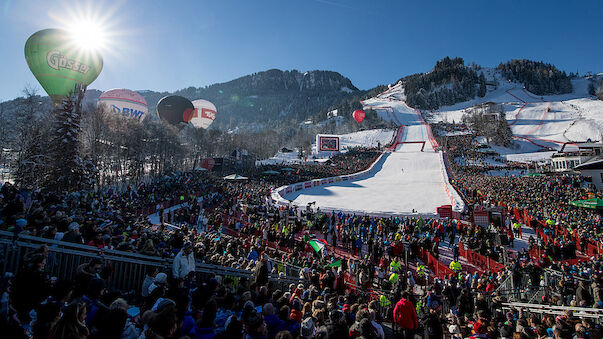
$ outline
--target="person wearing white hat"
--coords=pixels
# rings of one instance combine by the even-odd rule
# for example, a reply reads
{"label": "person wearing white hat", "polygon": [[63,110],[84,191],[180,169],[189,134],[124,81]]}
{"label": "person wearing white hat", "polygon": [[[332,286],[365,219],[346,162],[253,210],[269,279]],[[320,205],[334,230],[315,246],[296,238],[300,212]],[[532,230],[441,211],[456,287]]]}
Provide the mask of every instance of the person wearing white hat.
{"label": "person wearing white hat", "polygon": [[167,274],[163,273],[158,273],[153,280],[153,284],[152,282],[148,289],[148,295],[152,294],[154,290],[158,288],[165,287],[165,286],[167,282]]}

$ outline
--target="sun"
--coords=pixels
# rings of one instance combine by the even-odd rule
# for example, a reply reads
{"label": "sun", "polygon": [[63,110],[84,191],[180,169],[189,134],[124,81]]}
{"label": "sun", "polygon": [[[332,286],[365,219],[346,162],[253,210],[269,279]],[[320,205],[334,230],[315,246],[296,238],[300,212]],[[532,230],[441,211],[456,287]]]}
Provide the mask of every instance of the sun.
{"label": "sun", "polygon": [[117,20],[119,7],[113,6],[108,7],[97,1],[98,2],[77,2],[71,6],[66,6],[65,4],[50,12],[49,15],[55,27],[66,31],[68,35],[69,43],[86,53],[107,52],[112,52],[121,34],[118,30],[119,23]]}
{"label": "sun", "polygon": [[66,28],[74,44],[86,51],[95,51],[105,49],[107,45],[107,32],[100,23],[87,19],[80,20],[76,20]]}

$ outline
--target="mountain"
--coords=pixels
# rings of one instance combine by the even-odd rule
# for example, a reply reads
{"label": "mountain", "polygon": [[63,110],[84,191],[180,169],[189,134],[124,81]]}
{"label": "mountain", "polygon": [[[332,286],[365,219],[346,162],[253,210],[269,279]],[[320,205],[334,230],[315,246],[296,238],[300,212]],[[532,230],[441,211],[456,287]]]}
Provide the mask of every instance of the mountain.
{"label": "mountain", "polygon": [[[228,129],[260,129],[274,127],[276,123],[289,122],[294,124],[306,120],[317,113],[333,109],[344,100],[356,100],[367,92],[358,90],[349,79],[336,72],[319,70],[309,71],[302,73],[296,70],[286,71],[272,69],[267,71],[251,74],[226,82],[203,87],[190,87],[172,92],[158,92],[150,90],[142,90],[138,91],[147,101],[149,108],[149,118],[154,118],[156,104],[164,96],[173,94],[182,96],[191,100],[207,99],[216,105],[218,112],[213,128]],[[1,104],[3,114],[10,115],[19,114],[24,98],[18,98]],[[83,105],[94,105],[102,92],[95,89],[87,89]],[[49,112],[52,108],[49,97],[39,97],[38,110]]]}
{"label": "mountain", "polygon": [[[405,89],[406,102],[411,106],[419,109],[432,110],[473,99],[477,97],[485,97],[487,90],[487,82],[483,72],[481,71],[482,67],[474,64],[469,66],[465,64],[462,58],[454,58],[446,57],[436,62],[433,69],[426,73],[413,74],[400,79],[399,81]],[[514,59],[504,63],[500,63],[497,68],[506,80],[523,84],[527,90],[537,95],[567,94],[573,92],[571,80],[577,76],[571,73],[569,75],[550,64],[524,59]]]}
{"label": "mountain", "polygon": [[[587,75],[583,76],[569,75],[551,69],[544,71],[543,67],[547,68],[551,65],[542,65],[520,62],[524,66],[511,63],[512,70],[505,65],[494,68],[476,68],[476,72],[486,80],[487,88],[485,95],[481,97],[476,95],[452,104],[443,105],[436,109],[422,112],[429,123],[459,123],[472,112],[488,109],[504,116],[513,135],[514,143],[510,149],[497,149],[504,153],[531,152],[546,149],[560,149],[565,143],[582,142],[589,140],[600,140],[603,133],[603,101],[598,99],[596,95],[602,78],[597,75]],[[389,92],[392,96],[396,95],[401,100],[406,100],[405,91],[400,82],[398,94]],[[574,150],[571,146],[568,150]]]}
{"label": "mountain", "polygon": [[504,64],[500,64],[497,69],[502,70],[508,80],[520,82],[524,84],[527,90],[537,95],[567,94],[572,92],[571,78],[576,76],[570,73],[569,77],[565,72],[558,70],[554,65],[523,59],[514,59]]}
{"label": "mountain", "polygon": [[451,58],[448,57],[436,62],[435,66],[430,72],[411,75],[403,78],[399,80],[405,89],[406,101],[410,106],[421,109],[436,109],[444,105],[449,105],[471,99],[477,95],[482,96],[485,94],[485,78],[479,77],[474,67],[465,66],[463,58]]}
{"label": "mountain", "polygon": [[[403,102],[408,112],[415,114],[418,109],[428,123],[445,126],[470,120],[472,114],[485,114],[484,119],[497,122],[486,125],[504,132],[504,146],[490,145],[501,154],[508,154],[560,149],[567,144],[566,151],[577,151],[576,143],[591,140],[603,140],[603,74],[567,74],[550,64],[523,59],[511,60],[494,68],[482,67],[476,64],[466,65],[462,59],[446,57],[436,63],[435,67],[428,72],[403,77],[383,91],[364,101],[365,108],[374,107],[383,120],[392,120],[393,116],[384,107],[390,107],[389,102]],[[505,123],[509,128],[502,128]]]}
{"label": "mountain", "polygon": [[[296,70],[286,71],[272,69],[237,78],[228,82],[215,84],[201,88],[195,87],[190,87],[172,92],[138,91],[148,103],[150,116],[154,116],[157,102],[163,97],[171,94],[183,96],[191,100],[206,99],[214,103],[218,111],[217,117],[214,123],[214,128],[231,129],[245,127],[271,127],[279,120],[287,120],[294,123],[303,121],[317,112],[330,108],[345,99],[360,95],[364,92],[357,89],[349,79],[336,72],[315,70],[302,73]],[[96,93],[92,93],[86,97],[93,100],[99,97]]]}
{"label": "mountain", "polygon": [[[202,88],[190,87],[173,93],[192,99],[203,98],[212,102],[216,105],[219,113],[215,123],[217,127],[230,128],[247,123],[254,123],[269,124],[278,119],[284,119],[298,122],[303,121],[317,112],[335,105],[345,99],[360,95],[364,92],[357,89],[349,79],[336,72],[328,71],[309,71],[301,74],[298,70],[286,71],[272,69],[267,71],[252,74],[224,83],[216,84]],[[149,105],[154,106],[155,98],[149,98]]]}
{"label": "mountain", "polygon": [[[465,109],[487,101],[507,103],[504,110],[513,112],[506,117],[511,123],[534,111],[535,121],[558,119],[570,123],[577,121],[571,127],[563,125],[564,137],[555,141],[594,139],[599,133],[598,111],[600,106],[594,94],[603,98],[603,84],[600,76],[578,77],[571,73],[567,75],[552,65],[528,60],[512,60],[492,68],[485,68],[475,64],[465,65],[464,59],[447,57],[438,61],[430,71],[402,77],[395,85],[400,91],[395,94],[397,100],[403,100],[410,106],[427,112],[432,110],[435,120],[460,121]],[[203,98],[214,103],[219,111],[212,128],[233,131],[252,131],[297,129],[301,123],[317,126],[327,122],[327,113],[335,110],[352,126],[356,127],[350,117],[351,111],[362,107],[359,101],[375,96],[387,90],[387,86],[378,86],[368,91],[356,89],[351,80],[336,72],[320,70],[308,71],[303,73],[296,70],[286,71],[273,69],[248,75],[226,82],[203,87],[188,87],[174,92],[138,91],[146,100],[149,106],[149,118],[155,119],[155,106],[162,97],[172,94],[180,95],[192,100]],[[24,102],[22,97],[0,104],[0,114],[1,128],[10,130],[13,118],[22,114]],[[37,97],[36,112],[50,112],[52,106],[48,97]],[[84,105],[95,105],[101,91],[90,88],[86,93]],[[552,104],[553,113],[570,112],[568,117],[557,114],[544,114],[548,106],[547,95],[558,95],[550,102],[563,101],[559,104]],[[523,124],[514,124],[514,131],[523,135],[532,134],[532,130],[542,133],[547,130],[535,125],[526,131],[518,130]],[[589,124],[593,127],[589,133],[581,133],[576,127]],[[538,115],[537,105],[545,105]],[[370,120],[370,126],[377,125],[377,120]],[[529,103],[524,109],[520,107],[525,103]],[[367,119],[373,116],[367,111]],[[579,100],[573,103],[564,100]]]}

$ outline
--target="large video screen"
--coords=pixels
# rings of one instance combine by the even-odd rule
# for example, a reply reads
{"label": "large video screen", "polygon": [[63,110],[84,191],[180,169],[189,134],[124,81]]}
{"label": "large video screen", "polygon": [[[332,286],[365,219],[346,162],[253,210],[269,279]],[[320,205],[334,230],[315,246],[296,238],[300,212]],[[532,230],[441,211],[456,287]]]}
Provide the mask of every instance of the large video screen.
{"label": "large video screen", "polygon": [[337,152],[340,150],[339,145],[339,137],[332,137],[320,136],[319,139],[319,150],[322,151],[333,152]]}

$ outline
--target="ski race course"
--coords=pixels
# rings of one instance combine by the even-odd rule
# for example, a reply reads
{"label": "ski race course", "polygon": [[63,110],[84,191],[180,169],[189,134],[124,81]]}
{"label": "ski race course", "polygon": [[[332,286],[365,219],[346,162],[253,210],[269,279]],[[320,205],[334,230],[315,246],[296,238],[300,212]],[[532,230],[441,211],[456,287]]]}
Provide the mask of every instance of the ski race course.
{"label": "ski race course", "polygon": [[594,140],[599,140],[603,131],[603,120],[600,113],[603,109],[603,102],[595,97],[590,95],[588,89],[589,81],[585,79],[571,79],[573,89],[571,93],[563,94],[539,96],[528,91],[523,84],[509,81],[495,69],[486,69],[482,70],[487,80],[497,84],[495,88],[490,89],[483,98],[476,98],[449,106],[442,107],[429,113],[428,119],[432,124],[440,121],[449,122],[460,122],[467,109],[477,104],[489,102],[503,105],[506,119],[513,134],[515,144],[513,148],[504,149],[500,147],[495,149],[501,154],[530,153],[546,149],[559,150],[565,143],[569,143],[569,150],[576,150],[570,146],[577,142],[583,142],[589,139]]}
{"label": "ski race course", "polygon": [[401,126],[391,149],[383,153],[367,171],[351,176],[343,176],[342,181],[318,185],[307,183],[281,187],[273,194],[273,198],[283,204],[291,203],[301,207],[313,202],[324,211],[344,211],[374,215],[435,215],[437,206],[452,205],[455,212],[464,209],[464,204],[458,194],[449,183],[442,152],[438,150],[429,127],[422,119],[418,113],[401,101],[391,101],[383,95],[363,102],[364,106],[375,109],[384,119],[392,121]]}
{"label": "ski race course", "polygon": [[[272,197],[283,204],[291,203],[303,207],[314,202],[323,210],[337,210],[380,215],[409,215],[416,214],[431,215],[436,214],[436,208],[443,205],[452,205],[454,211],[464,210],[462,199],[449,183],[443,155],[420,113],[407,105],[403,85],[397,82],[384,92],[375,97],[362,102],[364,107],[376,110],[380,117],[401,127],[397,134],[395,147],[386,152],[366,171],[324,182],[324,179],[283,187],[276,190]],[[541,152],[560,149],[565,143],[569,144],[567,149],[572,150],[576,142],[598,139],[603,131],[603,122],[599,113],[603,107],[603,103],[588,95],[588,81],[584,79],[572,80],[573,92],[559,95],[538,96],[526,90],[522,84],[509,81],[496,69],[483,69],[485,77],[497,85],[489,90],[485,96],[424,113],[431,123],[440,121],[459,122],[470,107],[486,102],[500,104],[513,135],[513,147],[489,145],[503,156],[516,161],[529,161],[535,158],[550,158],[553,152]],[[424,144],[411,142],[425,142],[424,151],[420,151]],[[370,144],[360,141],[357,145]]]}

